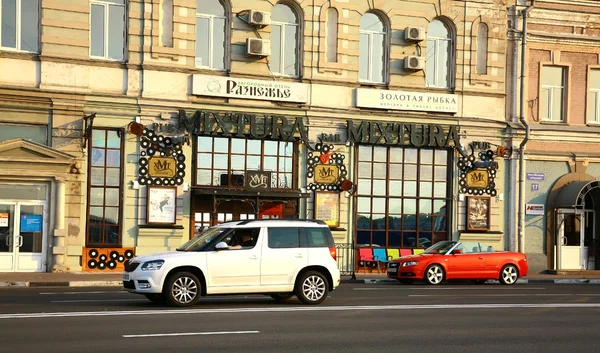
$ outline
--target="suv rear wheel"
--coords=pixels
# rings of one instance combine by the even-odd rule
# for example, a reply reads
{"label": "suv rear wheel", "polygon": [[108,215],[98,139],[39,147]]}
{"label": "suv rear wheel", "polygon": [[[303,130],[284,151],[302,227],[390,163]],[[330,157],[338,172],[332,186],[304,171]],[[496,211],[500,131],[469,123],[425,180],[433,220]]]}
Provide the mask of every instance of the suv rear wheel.
{"label": "suv rear wheel", "polygon": [[295,294],[302,303],[307,304],[318,304],[322,302],[327,298],[328,292],[328,281],[322,273],[315,271],[309,271],[301,275],[296,285]]}
{"label": "suv rear wheel", "polygon": [[187,272],[178,272],[173,274],[168,278],[166,286],[164,290],[164,294],[170,304],[176,306],[189,306],[195,304],[200,297],[201,289],[200,281],[198,279],[194,274]]}

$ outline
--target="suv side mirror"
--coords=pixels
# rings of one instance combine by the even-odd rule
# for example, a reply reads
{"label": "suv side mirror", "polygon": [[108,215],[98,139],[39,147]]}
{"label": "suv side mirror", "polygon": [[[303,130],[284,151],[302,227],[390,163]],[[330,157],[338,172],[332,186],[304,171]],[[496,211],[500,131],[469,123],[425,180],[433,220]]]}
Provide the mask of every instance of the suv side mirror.
{"label": "suv side mirror", "polygon": [[216,244],[215,247],[216,250],[221,250],[228,249],[228,246],[226,242],[220,242]]}

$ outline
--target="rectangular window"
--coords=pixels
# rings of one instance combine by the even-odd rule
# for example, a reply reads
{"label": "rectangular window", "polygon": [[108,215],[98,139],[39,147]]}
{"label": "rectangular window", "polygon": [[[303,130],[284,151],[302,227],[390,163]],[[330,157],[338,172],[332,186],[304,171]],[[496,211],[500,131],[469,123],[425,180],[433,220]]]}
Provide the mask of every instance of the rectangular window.
{"label": "rectangular window", "polygon": [[293,189],[296,164],[293,159],[296,143],[286,141],[250,140],[234,138],[199,136],[196,141],[196,186],[217,186],[243,188],[245,184],[245,171],[250,170],[271,171],[271,189]]}
{"label": "rectangular window", "polygon": [[225,70],[225,53],[226,17],[208,14],[204,14],[196,13],[196,67],[218,70]]}
{"label": "rectangular window", "polygon": [[90,19],[90,57],[95,58],[119,61],[124,61],[125,55],[125,25],[126,21],[125,14],[125,0],[91,0]]}
{"label": "rectangular window", "polygon": [[541,120],[562,122],[564,119],[565,83],[565,67],[549,66],[544,66],[542,69],[542,87],[540,101],[540,108]]}
{"label": "rectangular window", "polygon": [[306,247],[334,247],[333,238],[330,229],[323,227],[310,228],[301,228],[304,232],[306,239]]}
{"label": "rectangular window", "polygon": [[600,69],[591,69],[589,76],[589,84],[590,90],[588,94],[587,104],[588,118],[588,122],[600,123]]}
{"label": "rectangular window", "polygon": [[0,0],[0,48],[35,53],[39,53],[39,18],[40,4],[39,0]]}
{"label": "rectangular window", "polygon": [[18,137],[30,140],[44,145],[48,145],[48,129],[47,125],[34,125],[20,124],[0,123],[0,142],[12,139]]}
{"label": "rectangular window", "polygon": [[300,246],[299,241],[299,235],[298,228],[268,228],[268,244],[269,248],[297,248]]}
{"label": "rectangular window", "polygon": [[450,197],[450,186],[448,180],[448,169],[450,155],[447,150],[370,146],[360,145],[358,151],[357,169],[358,173],[357,218],[357,244],[371,246],[417,248],[425,248],[438,241],[448,239],[447,219],[448,219],[447,201]]}
{"label": "rectangular window", "polygon": [[299,37],[298,35],[299,25],[294,23],[272,22],[271,25],[271,44],[270,69],[273,74],[282,76],[297,77],[299,73],[298,56],[299,58],[298,45]]}
{"label": "rectangular window", "polygon": [[123,189],[121,179],[123,171],[123,142],[121,130],[113,130],[93,129],[92,134],[92,142],[89,147],[88,156],[88,205],[86,246],[121,246],[121,222]]}

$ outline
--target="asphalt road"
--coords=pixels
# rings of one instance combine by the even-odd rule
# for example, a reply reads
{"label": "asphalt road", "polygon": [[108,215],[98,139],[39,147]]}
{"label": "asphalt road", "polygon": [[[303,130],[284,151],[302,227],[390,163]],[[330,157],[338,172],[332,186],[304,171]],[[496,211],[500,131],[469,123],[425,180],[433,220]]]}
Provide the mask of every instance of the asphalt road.
{"label": "asphalt road", "polygon": [[600,323],[600,285],[519,284],[509,287],[496,284],[476,285],[409,286],[387,284],[344,284],[319,306],[304,306],[295,298],[285,303],[277,303],[265,296],[222,296],[205,298],[196,306],[185,309],[155,306],[143,297],[127,293],[114,288],[0,288],[0,352],[237,352],[304,352],[449,352],[600,352],[597,334]]}

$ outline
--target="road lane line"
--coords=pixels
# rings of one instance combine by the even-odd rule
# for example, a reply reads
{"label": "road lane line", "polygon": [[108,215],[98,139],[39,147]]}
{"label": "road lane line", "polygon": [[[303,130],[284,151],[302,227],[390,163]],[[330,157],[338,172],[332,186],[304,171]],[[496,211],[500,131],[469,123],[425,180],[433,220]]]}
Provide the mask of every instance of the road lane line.
{"label": "road lane line", "polygon": [[82,303],[101,302],[130,302],[143,301],[150,302],[146,299],[141,299],[133,298],[131,299],[109,299],[89,300],[62,300],[50,301],[50,303]]}
{"label": "road lane line", "polygon": [[522,297],[545,296],[571,296],[574,294],[557,294],[553,293],[549,294],[525,294],[508,293],[504,294],[473,294],[451,295],[453,294],[446,295],[442,294],[438,295],[427,295],[413,294],[407,296],[409,297],[466,297]]}
{"label": "road lane line", "polygon": [[375,287],[357,288],[353,288],[354,291],[375,291],[398,290],[485,290],[513,290],[517,291],[524,290],[544,290],[547,288],[541,287],[534,287],[520,288],[512,287],[508,288],[504,287],[479,287],[481,286],[465,288],[455,287],[445,288],[441,287],[437,288],[430,288],[424,287],[420,288],[408,287],[397,286],[395,287]]}
{"label": "road lane line", "polygon": [[38,294],[41,295],[68,295],[87,294],[130,294],[129,292],[123,291],[89,291],[87,292],[43,292]]}
{"label": "road lane line", "polygon": [[261,331],[221,331],[219,332],[201,332],[179,333],[174,333],[152,334],[126,335],[123,335],[123,338],[135,338],[156,337],[160,337],[183,336],[207,335],[217,335],[240,334],[257,334]]}
{"label": "road lane line", "polygon": [[500,309],[504,310],[509,309],[536,308],[567,309],[596,308],[600,309],[600,303],[530,303],[511,304],[500,303],[496,304],[449,304],[389,305],[367,306],[325,306],[271,307],[267,308],[263,307],[239,308],[213,309],[183,309],[161,310],[104,311],[82,312],[27,313],[5,314],[0,314],[0,319],[56,318],[77,317],[120,316],[157,315],[211,314],[228,314],[232,313],[239,314],[248,313],[313,312],[354,311],[407,310],[431,310],[454,309]]}

